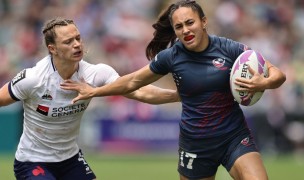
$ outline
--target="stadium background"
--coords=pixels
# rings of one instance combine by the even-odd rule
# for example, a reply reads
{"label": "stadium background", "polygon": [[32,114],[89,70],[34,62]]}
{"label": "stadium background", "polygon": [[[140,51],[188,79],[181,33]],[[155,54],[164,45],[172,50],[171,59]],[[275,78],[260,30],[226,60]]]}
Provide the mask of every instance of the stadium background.
{"label": "stadium background", "polygon": [[[278,89],[265,92],[261,100],[255,105],[251,107],[243,107],[249,124],[253,131],[269,171],[271,179],[287,179],[290,175],[304,177],[304,172],[300,170],[304,168],[304,62],[304,0],[250,0],[246,1],[238,0],[202,0],[197,2],[201,4],[209,21],[208,29],[209,33],[227,37],[244,43],[261,53],[274,64],[282,69],[287,75],[287,80],[283,86]],[[149,63],[145,57],[145,48],[153,33],[152,24],[161,10],[172,1],[166,0],[55,0],[0,0],[0,86],[10,80],[22,69],[33,66],[40,58],[45,56],[47,52],[41,38],[41,29],[43,22],[52,17],[61,16],[74,19],[82,35],[86,48],[87,53],[84,59],[92,63],[105,63],[111,65],[122,75],[132,72]],[[117,96],[94,99],[85,114],[79,139],[80,146],[88,156],[88,161],[92,163],[97,175],[103,179],[119,179],[116,171],[121,171],[125,179],[140,179],[144,176],[150,176],[154,179],[177,179],[176,164],[177,159],[176,155],[180,109],[180,103],[155,106],[141,103]],[[13,179],[12,163],[14,154],[22,129],[22,107],[20,102],[10,106],[0,108],[0,178]],[[174,88],[170,74],[155,84],[161,87]],[[217,179],[229,179],[225,171],[221,170]]]}

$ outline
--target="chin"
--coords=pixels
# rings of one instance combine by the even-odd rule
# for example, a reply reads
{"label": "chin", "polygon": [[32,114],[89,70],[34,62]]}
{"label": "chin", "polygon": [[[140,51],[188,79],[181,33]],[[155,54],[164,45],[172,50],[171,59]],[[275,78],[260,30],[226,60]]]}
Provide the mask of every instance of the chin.
{"label": "chin", "polygon": [[71,57],[71,62],[76,63],[80,62],[82,59],[83,58],[80,58],[76,57],[78,58],[74,57],[72,59]]}
{"label": "chin", "polygon": [[186,49],[190,51],[197,51],[195,50],[196,48],[192,45],[185,45]]}
{"label": "chin", "polygon": [[81,56],[76,56],[72,58],[75,59],[77,61],[79,61],[83,59],[83,55],[79,55]]}
{"label": "chin", "polygon": [[195,51],[196,47],[196,46],[195,42],[187,43],[189,42],[183,42],[185,48],[191,51]]}

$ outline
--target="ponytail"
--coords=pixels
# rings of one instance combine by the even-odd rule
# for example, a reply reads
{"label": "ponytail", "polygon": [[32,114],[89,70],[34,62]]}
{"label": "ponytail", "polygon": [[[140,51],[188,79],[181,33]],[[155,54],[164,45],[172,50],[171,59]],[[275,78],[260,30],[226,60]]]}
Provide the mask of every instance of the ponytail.
{"label": "ponytail", "polygon": [[146,49],[146,57],[150,60],[158,53],[162,50],[167,48],[169,44],[169,43],[173,44],[176,38],[176,36],[171,24],[169,16],[171,12],[171,8],[175,5],[173,3],[172,5],[168,7],[168,9],[161,14],[157,22],[151,26],[155,29],[155,30],[153,34],[154,37],[153,38],[148,45]]}

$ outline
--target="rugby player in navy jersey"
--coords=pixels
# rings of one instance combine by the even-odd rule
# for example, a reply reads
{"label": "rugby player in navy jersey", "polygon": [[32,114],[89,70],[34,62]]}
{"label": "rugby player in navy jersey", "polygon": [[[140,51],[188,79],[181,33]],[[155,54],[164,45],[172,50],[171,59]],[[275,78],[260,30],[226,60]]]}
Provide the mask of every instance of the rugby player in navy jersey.
{"label": "rugby player in navy jersey", "polygon": [[[17,101],[22,101],[24,110],[23,132],[15,155],[14,170],[16,180],[91,180],[97,178],[89,166],[77,144],[77,136],[79,135],[80,121],[91,100],[91,98],[71,105],[71,101],[77,96],[77,92],[69,91],[61,89],[59,85],[64,79],[72,79],[76,81],[84,80],[94,86],[101,86],[115,81],[119,76],[117,72],[109,66],[104,64],[93,65],[83,60],[83,45],[80,33],[73,20],[60,18],[57,18],[47,21],[43,28],[44,40],[50,54],[41,59],[34,67],[23,70],[11,81],[3,86],[0,90],[0,107],[8,105]],[[179,97],[176,90],[172,90],[162,89],[151,85],[147,85],[139,90],[125,95],[129,98],[152,104],[166,103],[179,101]]]}
{"label": "rugby player in navy jersey", "polygon": [[[182,102],[182,108],[180,126],[178,171],[180,175],[180,180],[196,179],[205,180],[214,180],[218,167],[222,164],[233,178],[239,180],[267,180],[268,176],[260,155],[250,131],[247,126],[244,116],[239,104],[235,101],[230,91],[229,80],[230,69],[238,56],[248,48],[243,44],[229,39],[208,34],[206,30],[207,20],[201,6],[194,1],[187,1],[183,0],[169,6],[160,16],[158,20],[153,26],[155,30],[154,37],[146,48],[147,59],[152,60],[150,64],[137,71],[119,78],[115,82],[99,88],[93,88],[83,83],[77,83],[71,80],[66,81],[60,86],[67,90],[76,90],[80,93],[73,101],[74,103],[81,99],[85,99],[97,96],[117,95],[131,92],[141,87],[156,81],[168,73],[172,74]],[[248,91],[251,96],[256,92],[280,87],[286,79],[285,75],[267,60],[267,65],[270,76],[266,78],[250,69],[253,76],[250,80],[242,79],[235,80],[237,84],[243,86],[242,91]]]}

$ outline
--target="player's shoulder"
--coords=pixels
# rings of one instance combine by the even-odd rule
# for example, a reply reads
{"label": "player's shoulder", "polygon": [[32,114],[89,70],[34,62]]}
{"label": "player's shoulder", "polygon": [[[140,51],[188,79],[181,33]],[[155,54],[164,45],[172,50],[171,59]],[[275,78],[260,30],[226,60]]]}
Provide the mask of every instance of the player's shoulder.
{"label": "player's shoulder", "polygon": [[23,85],[26,84],[31,84],[33,85],[38,83],[46,76],[49,71],[48,69],[50,65],[51,61],[52,60],[48,57],[43,58],[43,59],[36,63],[36,65],[30,68],[26,68],[20,71],[11,81],[12,85],[19,83]]}
{"label": "player's shoulder", "polygon": [[213,35],[209,35],[209,40],[210,40],[212,44],[219,46],[225,46],[229,45],[233,43],[239,43],[231,39],[226,37]]}
{"label": "player's shoulder", "polygon": [[246,49],[250,48],[246,45],[242,43],[232,39],[225,37],[218,36],[214,35],[209,35],[210,42],[215,49],[220,49],[222,51],[229,52],[231,53],[232,51],[234,55],[235,52],[240,52],[238,51]]}
{"label": "player's shoulder", "polygon": [[164,49],[157,54],[155,58],[156,59],[165,59],[166,61],[170,61],[174,59],[174,57],[177,57],[179,53],[180,54],[183,50],[184,52],[184,47],[180,41],[176,41],[171,47]]}
{"label": "player's shoulder", "polygon": [[90,84],[96,86],[101,86],[105,84],[107,84],[107,82],[112,82],[118,78],[119,76],[119,74],[110,66],[106,64],[101,63],[97,64],[92,64],[82,60],[79,65],[79,70],[78,72],[80,77],[84,78],[85,81]]}

